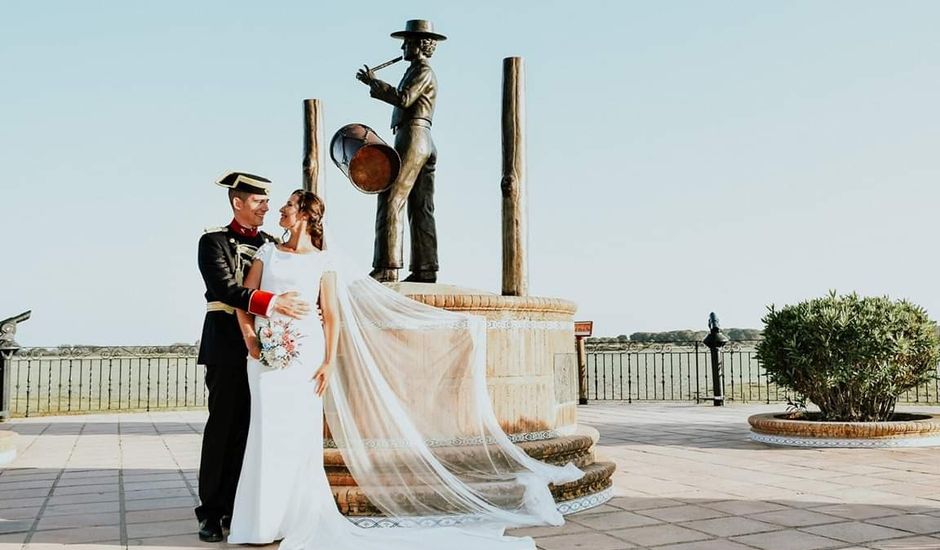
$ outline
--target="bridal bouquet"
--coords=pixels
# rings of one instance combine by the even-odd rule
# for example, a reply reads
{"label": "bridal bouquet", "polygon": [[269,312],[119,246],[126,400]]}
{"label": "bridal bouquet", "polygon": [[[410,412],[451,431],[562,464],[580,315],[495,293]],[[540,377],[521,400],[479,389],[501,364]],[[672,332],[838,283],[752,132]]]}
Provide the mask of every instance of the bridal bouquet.
{"label": "bridal bouquet", "polygon": [[291,320],[287,319],[268,319],[267,324],[261,327],[258,332],[259,341],[261,349],[260,356],[261,363],[267,367],[281,369],[288,367],[291,361],[299,356],[299,347],[298,340],[302,337],[292,325]]}

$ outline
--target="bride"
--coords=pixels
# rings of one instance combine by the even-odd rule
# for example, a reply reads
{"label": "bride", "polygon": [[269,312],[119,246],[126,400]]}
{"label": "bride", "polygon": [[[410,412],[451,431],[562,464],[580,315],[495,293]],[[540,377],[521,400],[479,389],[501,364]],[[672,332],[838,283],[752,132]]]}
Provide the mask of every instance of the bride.
{"label": "bride", "polygon": [[[283,550],[472,550],[534,550],[532,538],[503,536],[505,527],[564,523],[547,486],[576,480],[584,474],[571,464],[559,468],[536,461],[513,445],[496,420],[485,385],[485,320],[435,308],[408,299],[367,277],[356,277],[324,236],[324,203],[315,194],[298,189],[280,210],[280,225],[291,235],[283,245],[262,245],[245,280],[245,286],[275,292],[297,290],[303,299],[318,301],[323,319],[256,318],[239,310],[239,322],[249,350],[248,371],[251,399],[250,427],[228,542],[259,544],[280,540]],[[325,414],[332,445],[337,446],[358,487],[392,524],[413,527],[406,529],[360,528],[345,518],[336,506],[323,463]],[[279,338],[283,345],[272,347],[271,338]]]}

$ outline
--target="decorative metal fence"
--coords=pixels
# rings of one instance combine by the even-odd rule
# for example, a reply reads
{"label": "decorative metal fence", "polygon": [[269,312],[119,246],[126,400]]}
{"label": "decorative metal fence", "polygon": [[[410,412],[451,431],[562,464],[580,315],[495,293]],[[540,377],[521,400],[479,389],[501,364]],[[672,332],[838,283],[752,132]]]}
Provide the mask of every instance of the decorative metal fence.
{"label": "decorative metal fence", "polygon": [[[205,407],[207,394],[204,381],[204,368],[196,363],[197,349],[193,346],[145,347],[66,347],[53,348],[23,348],[7,360],[10,415],[15,416],[121,411],[143,411]],[[587,400],[658,401],[704,401],[712,399],[712,373],[708,348],[697,341],[649,344],[633,343],[619,344],[613,349],[594,349],[587,352]],[[773,384],[755,356],[754,342],[732,342],[720,350],[721,378],[725,401],[738,402],[783,402],[793,396]],[[931,381],[902,394],[899,403],[940,404],[940,367]]]}
{"label": "decorative metal fence", "polygon": [[204,368],[196,364],[197,349],[193,346],[135,347],[68,347],[53,348],[22,348],[8,360],[10,401],[9,405],[11,416],[26,416],[113,411],[143,411],[205,406],[207,395],[204,382]]}
{"label": "decorative metal fence", "polygon": [[[596,349],[587,351],[587,396],[589,400],[657,401],[703,401],[712,399],[712,374],[709,348],[698,342],[677,342],[673,343],[626,343],[604,349]],[[761,402],[765,403],[782,402],[795,396],[773,384],[755,355],[755,342],[731,342],[719,351],[721,378],[725,401],[748,403]],[[903,403],[934,404],[940,403],[940,364],[932,380],[901,395],[899,401]]]}

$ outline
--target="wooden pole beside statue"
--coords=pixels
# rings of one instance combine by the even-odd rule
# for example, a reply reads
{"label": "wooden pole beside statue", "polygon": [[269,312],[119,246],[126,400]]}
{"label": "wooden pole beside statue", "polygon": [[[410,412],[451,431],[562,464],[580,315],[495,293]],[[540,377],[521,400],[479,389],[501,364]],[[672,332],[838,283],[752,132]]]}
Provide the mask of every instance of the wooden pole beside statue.
{"label": "wooden pole beside statue", "polygon": [[304,190],[311,191],[324,200],[325,147],[324,143],[322,105],[320,99],[304,99],[304,137],[303,176],[302,180]]}
{"label": "wooden pole beside statue", "polygon": [[502,296],[528,296],[527,225],[526,170],[525,143],[525,83],[524,60],[520,57],[507,57],[503,61],[502,120],[502,176],[501,180],[502,202]]}

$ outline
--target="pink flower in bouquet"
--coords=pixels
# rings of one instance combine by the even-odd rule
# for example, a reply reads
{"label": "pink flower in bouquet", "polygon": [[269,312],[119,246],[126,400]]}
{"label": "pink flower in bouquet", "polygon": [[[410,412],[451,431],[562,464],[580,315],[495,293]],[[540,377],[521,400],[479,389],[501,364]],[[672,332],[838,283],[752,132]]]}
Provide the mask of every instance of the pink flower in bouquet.
{"label": "pink flower in bouquet", "polygon": [[280,369],[288,367],[293,360],[299,357],[299,345],[296,340],[301,337],[292,325],[290,320],[276,319],[266,320],[267,324],[260,328],[258,332],[261,346],[261,363],[267,367]]}

